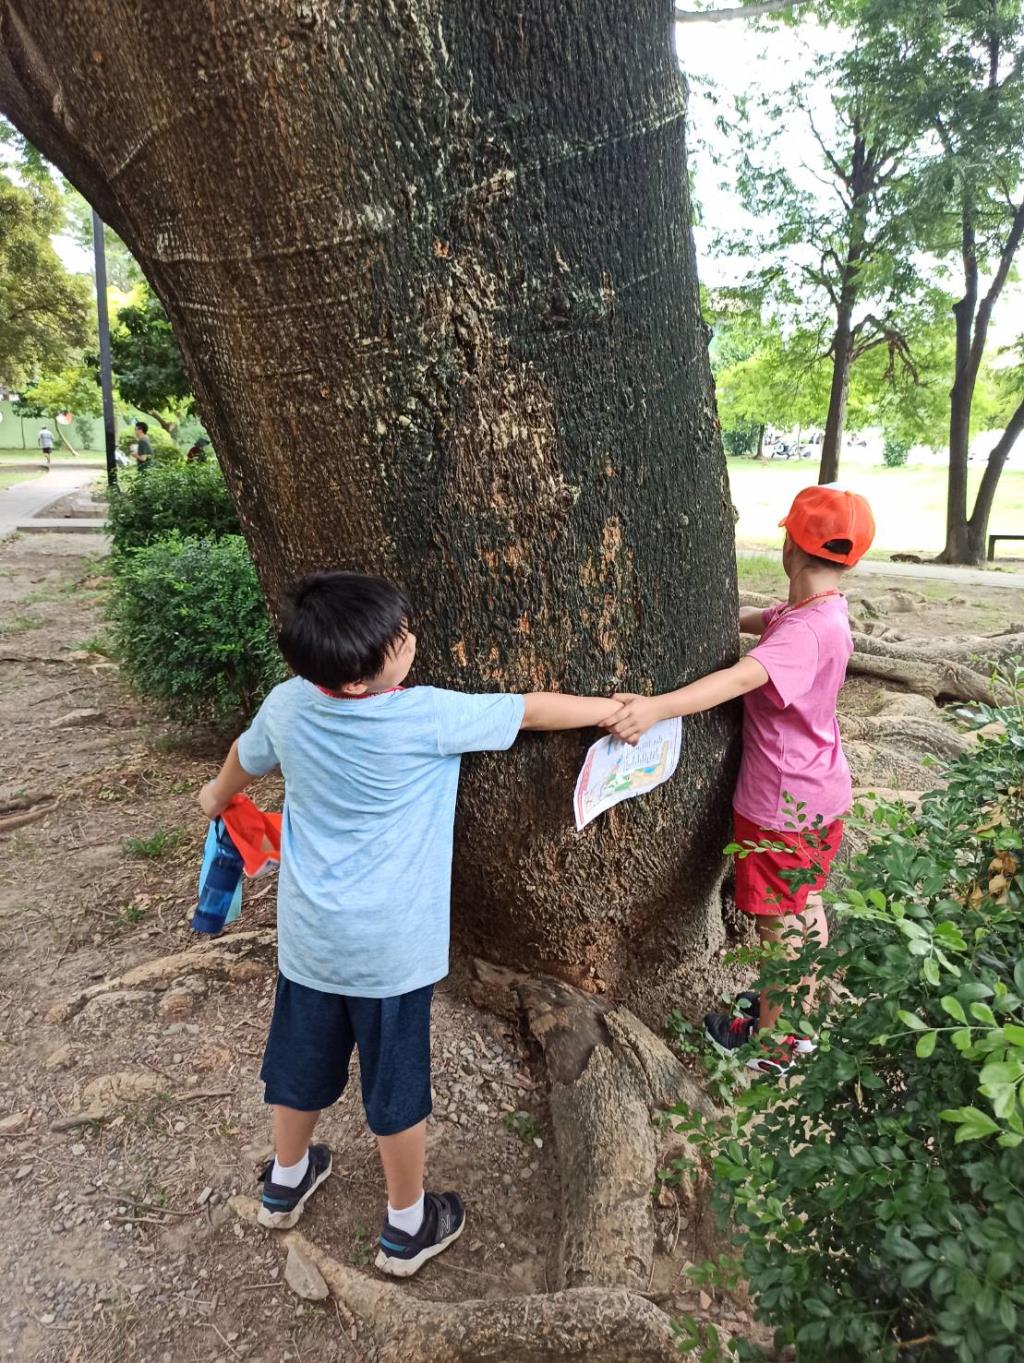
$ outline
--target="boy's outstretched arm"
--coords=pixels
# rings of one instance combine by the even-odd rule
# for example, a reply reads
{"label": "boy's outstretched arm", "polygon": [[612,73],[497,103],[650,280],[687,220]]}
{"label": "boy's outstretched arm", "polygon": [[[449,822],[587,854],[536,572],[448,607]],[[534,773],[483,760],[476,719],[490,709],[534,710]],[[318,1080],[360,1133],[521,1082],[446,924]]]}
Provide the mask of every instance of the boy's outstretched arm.
{"label": "boy's outstretched arm", "polygon": [[582,697],[558,693],[527,693],[524,697],[524,712],[521,730],[560,730],[600,726],[615,718],[623,707],[618,698]]}
{"label": "boy's outstretched arm", "polygon": [[601,727],[606,728],[618,738],[635,745],[644,732],[658,721],[692,714],[710,709],[764,685],[770,679],[767,670],[755,658],[745,657],[733,666],[717,671],[675,691],[654,698],[617,692],[613,699],[622,703],[622,709],[609,719],[598,721]]}
{"label": "boy's outstretched arm", "polygon": [[243,769],[238,757],[238,744],[237,739],[232,745],[217,777],[204,785],[199,793],[199,803],[205,815],[212,820],[218,817],[233,797],[258,777]]}
{"label": "boy's outstretched arm", "polygon": [[765,612],[762,608],[746,607],[741,607],[739,611],[739,629],[741,633],[761,636],[765,629]]}

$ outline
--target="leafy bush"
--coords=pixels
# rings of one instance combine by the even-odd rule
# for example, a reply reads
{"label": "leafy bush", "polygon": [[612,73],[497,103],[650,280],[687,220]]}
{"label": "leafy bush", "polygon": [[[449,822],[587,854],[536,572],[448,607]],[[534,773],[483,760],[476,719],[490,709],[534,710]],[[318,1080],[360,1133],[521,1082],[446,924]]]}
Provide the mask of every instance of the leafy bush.
{"label": "leafy bush", "polygon": [[157,465],[109,495],[108,521],[116,556],[174,532],[184,537],[238,534],[239,526],[232,502],[218,466],[214,463],[201,464]]}
{"label": "leafy bush", "polygon": [[728,429],[723,428],[722,433],[723,446],[727,454],[736,455],[748,455],[756,453],[761,426],[756,422],[738,421]]}
{"label": "leafy bush", "polygon": [[894,468],[903,467],[907,464],[910,451],[913,442],[905,437],[892,434],[886,434],[883,445],[883,461],[886,467]]}
{"label": "leafy bush", "polygon": [[[756,1296],[759,1318],[776,1328],[777,1346],[792,1345],[799,1363],[1016,1363],[1024,1318],[1024,714],[1021,704],[984,712],[991,734],[947,770],[948,786],[926,797],[917,815],[898,804],[879,803],[865,819],[873,840],[855,860],[837,908],[841,929],[820,957],[824,975],[841,981],[841,997],[831,1008],[822,1002],[810,1016],[820,1031],[820,1050],[800,1066],[799,1083],[758,1082],[739,1095],[733,1115],[713,1124],[681,1111],[685,1123],[714,1164],[719,1211],[731,1218],[743,1273]],[[798,983],[802,965],[775,959],[762,968],[762,982]],[[1023,699],[1024,668],[1012,679]]]}
{"label": "leafy bush", "polygon": [[[148,428],[148,437],[153,453],[153,464],[169,463],[173,464],[183,461],[184,457],[183,451],[166,431],[155,422],[147,420]],[[116,440],[117,447],[127,454],[133,444],[138,442],[133,424],[121,429]]]}
{"label": "leafy bush", "polygon": [[252,715],[268,690],[285,676],[256,574],[244,542],[239,536],[183,539],[173,536],[133,551],[120,562],[110,606],[119,656],[128,679],[143,695],[159,701],[174,718],[225,723]]}

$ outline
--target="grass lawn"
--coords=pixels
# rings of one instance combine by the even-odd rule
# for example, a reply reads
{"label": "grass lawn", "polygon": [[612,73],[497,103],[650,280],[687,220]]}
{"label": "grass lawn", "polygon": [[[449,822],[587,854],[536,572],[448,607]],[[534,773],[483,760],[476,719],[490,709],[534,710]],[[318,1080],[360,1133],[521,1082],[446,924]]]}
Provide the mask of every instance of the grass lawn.
{"label": "grass lawn", "polygon": [[[892,469],[848,461],[840,476],[842,485],[869,498],[877,524],[877,536],[872,554],[896,551],[934,553],[944,544],[946,468],[926,466]],[[781,546],[783,535],[777,524],[799,489],[817,481],[817,460],[769,461],[760,463],[751,459],[730,457],[727,461],[733,500],[740,514],[736,529],[739,544]],[[1024,533],[1024,469],[1005,470],[1000,481],[990,525],[991,532]],[[971,496],[980,481],[984,466],[979,463],[968,470]],[[1014,544],[997,545],[997,556],[1013,557]]]}
{"label": "grass lawn", "polygon": [[0,490],[14,484],[28,481],[40,476],[44,470],[40,469],[35,471],[22,469],[4,470],[0,465]]}
{"label": "grass lawn", "polygon": [[[25,449],[17,448],[0,448],[0,468],[6,462],[22,462],[42,459],[41,451],[34,446]],[[52,457],[57,460],[72,460],[75,456],[64,446],[58,443],[53,448]],[[103,456],[105,451],[85,450],[79,450],[79,456],[92,459]]]}

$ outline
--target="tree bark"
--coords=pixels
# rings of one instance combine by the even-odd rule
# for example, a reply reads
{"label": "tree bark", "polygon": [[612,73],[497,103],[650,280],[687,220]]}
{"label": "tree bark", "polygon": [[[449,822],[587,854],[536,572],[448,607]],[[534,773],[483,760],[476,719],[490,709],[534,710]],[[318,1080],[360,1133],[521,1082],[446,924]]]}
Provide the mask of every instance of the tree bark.
{"label": "tree bark", "polygon": [[1000,439],[990,452],[982,480],[975,497],[974,508],[967,524],[967,537],[968,561],[983,566],[987,556],[987,540],[989,523],[999,480],[1013,447],[1024,431],[1024,401],[1022,401],[1012,415]]}
{"label": "tree bark", "polygon": [[851,327],[852,305],[844,300],[840,303],[833,343],[833,368],[818,480],[819,484],[829,484],[838,481],[839,464],[848,398],[852,357],[852,340]]}
{"label": "tree bark", "polygon": [[[212,8],[201,0],[144,9],[123,0],[0,0],[0,106],[119,231],[164,303],[185,356],[204,422],[221,457],[259,573],[272,603],[295,573],[327,565],[385,573],[410,590],[422,624],[417,680],[464,689],[666,690],[736,657],[733,527],[697,289],[684,148],[685,95],[673,48],[670,0],[489,7],[480,0],[393,0],[381,6],[291,0]],[[598,976],[637,1003],[644,977],[670,989],[671,970],[653,964],[706,958],[722,939],[717,892],[733,768],[734,716],[726,711],[690,721],[676,780],[577,834],[571,826],[571,790],[590,736],[522,739],[513,754],[467,760],[457,832],[454,928],[480,955],[581,980]]]}

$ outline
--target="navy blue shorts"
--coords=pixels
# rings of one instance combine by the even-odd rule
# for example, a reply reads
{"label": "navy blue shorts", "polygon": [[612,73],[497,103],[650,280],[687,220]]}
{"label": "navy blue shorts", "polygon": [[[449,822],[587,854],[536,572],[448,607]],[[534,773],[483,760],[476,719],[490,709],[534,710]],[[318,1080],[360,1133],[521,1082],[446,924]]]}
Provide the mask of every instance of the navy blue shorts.
{"label": "navy blue shorts", "polygon": [[433,985],[389,998],[363,998],[326,993],[293,982],[279,974],[273,1016],[261,1070],[266,1102],[304,1111],[319,1111],[337,1102],[347,1085],[352,1049],[358,1048],[362,1093],[367,1122],[374,1135],[395,1135],[417,1124],[431,1114],[430,1015]]}

